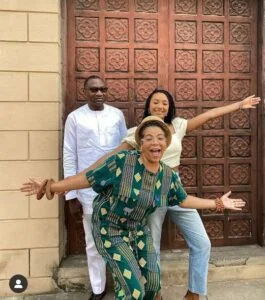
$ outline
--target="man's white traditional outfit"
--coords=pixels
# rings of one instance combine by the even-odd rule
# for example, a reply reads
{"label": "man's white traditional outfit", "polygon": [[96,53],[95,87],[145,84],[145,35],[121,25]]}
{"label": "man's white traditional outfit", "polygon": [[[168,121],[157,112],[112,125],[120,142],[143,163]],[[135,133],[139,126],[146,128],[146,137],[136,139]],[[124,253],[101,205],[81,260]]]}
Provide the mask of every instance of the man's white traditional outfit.
{"label": "man's white traditional outfit", "polygon": [[[117,108],[104,104],[104,110],[91,110],[87,104],[77,109],[68,115],[65,125],[64,144],[63,152],[64,178],[77,174],[90,166],[104,155],[119,146],[122,140],[127,134],[127,130],[123,113]],[[104,260],[99,254],[96,248],[92,234],[92,226],[91,222],[93,207],[93,201],[96,194],[91,188],[68,192],[65,200],[70,200],[76,198],[81,202],[83,209],[83,223],[85,234],[87,259],[89,275],[92,289],[95,294],[99,294],[103,292],[106,284],[106,268]]]}

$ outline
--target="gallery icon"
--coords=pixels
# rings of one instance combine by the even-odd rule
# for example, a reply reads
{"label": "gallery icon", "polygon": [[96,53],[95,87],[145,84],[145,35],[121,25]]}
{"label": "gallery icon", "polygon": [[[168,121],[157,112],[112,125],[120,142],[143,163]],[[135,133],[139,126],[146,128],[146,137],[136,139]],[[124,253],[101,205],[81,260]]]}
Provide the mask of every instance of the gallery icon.
{"label": "gallery icon", "polygon": [[17,274],[13,276],[12,277],[9,281],[9,286],[12,291],[16,293],[20,293],[24,292],[27,288],[28,284],[27,280],[23,275]]}

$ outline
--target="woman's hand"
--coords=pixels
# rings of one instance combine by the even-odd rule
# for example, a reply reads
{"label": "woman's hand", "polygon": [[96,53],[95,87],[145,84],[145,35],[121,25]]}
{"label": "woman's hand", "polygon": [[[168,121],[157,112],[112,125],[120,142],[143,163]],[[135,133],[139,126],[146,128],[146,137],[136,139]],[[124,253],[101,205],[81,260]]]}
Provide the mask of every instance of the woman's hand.
{"label": "woman's hand", "polygon": [[[29,181],[25,182],[20,189],[20,191],[26,193],[25,196],[30,196],[39,193],[41,189],[43,189],[45,184],[43,183],[47,183],[47,180],[39,181],[32,178],[29,178]],[[45,191],[42,192],[45,193]]]}
{"label": "woman's hand", "polygon": [[223,202],[224,206],[226,209],[237,210],[242,210],[246,203],[241,199],[235,199],[229,198],[231,191],[227,192],[229,193],[224,194],[221,198],[222,202]]}
{"label": "woman's hand", "polygon": [[252,95],[248,97],[241,101],[240,106],[239,108],[244,109],[246,109],[255,108],[257,104],[261,101],[260,97],[255,97],[255,95]]}

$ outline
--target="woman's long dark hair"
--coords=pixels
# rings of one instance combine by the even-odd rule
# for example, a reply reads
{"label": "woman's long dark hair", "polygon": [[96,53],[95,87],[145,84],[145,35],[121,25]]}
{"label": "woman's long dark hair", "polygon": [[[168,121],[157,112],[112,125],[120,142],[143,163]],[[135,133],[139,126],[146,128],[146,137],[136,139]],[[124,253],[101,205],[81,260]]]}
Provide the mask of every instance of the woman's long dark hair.
{"label": "woman's long dark hair", "polygon": [[165,95],[167,97],[169,105],[168,114],[165,116],[164,121],[165,123],[170,124],[171,124],[176,112],[173,96],[167,91],[162,89],[155,89],[148,97],[145,104],[143,119],[144,118],[151,115],[149,109],[151,100],[153,95],[157,93],[161,93]]}

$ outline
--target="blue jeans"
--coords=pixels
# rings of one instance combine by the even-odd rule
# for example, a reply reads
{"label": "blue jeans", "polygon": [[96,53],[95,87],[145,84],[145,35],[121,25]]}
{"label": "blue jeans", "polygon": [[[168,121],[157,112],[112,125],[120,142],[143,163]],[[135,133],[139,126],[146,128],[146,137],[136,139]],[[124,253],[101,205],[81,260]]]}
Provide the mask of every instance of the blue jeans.
{"label": "blue jeans", "polygon": [[196,209],[185,209],[178,206],[174,206],[172,207],[165,207],[157,208],[155,212],[149,216],[148,222],[151,230],[154,246],[160,260],[160,246],[162,226],[167,210],[168,211],[170,219],[177,225],[189,247],[189,278],[188,289],[192,292],[203,295],[207,295],[207,286],[208,264],[210,256],[211,244],[200,217]]}

